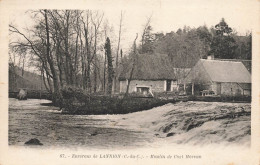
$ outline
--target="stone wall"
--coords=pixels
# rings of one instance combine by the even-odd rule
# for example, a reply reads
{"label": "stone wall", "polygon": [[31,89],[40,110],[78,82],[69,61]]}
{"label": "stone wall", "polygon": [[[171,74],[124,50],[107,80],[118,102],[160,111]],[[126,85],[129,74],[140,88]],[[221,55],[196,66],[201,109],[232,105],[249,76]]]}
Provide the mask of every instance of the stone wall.
{"label": "stone wall", "polygon": [[221,93],[222,95],[235,96],[239,96],[243,94],[243,89],[236,83],[221,83]]}
{"label": "stone wall", "polygon": [[[234,96],[239,96],[243,95],[250,96],[251,94],[250,90],[244,90],[244,93],[243,90],[237,83],[221,83],[221,95]],[[212,87],[212,91],[214,91],[216,95],[217,93],[217,83],[215,82],[210,86]]]}
{"label": "stone wall", "polygon": [[[195,95],[201,95],[201,91],[204,90],[209,90],[214,91],[215,94],[218,95],[237,96],[243,96],[241,95],[249,96],[251,95],[251,91],[249,89],[245,90],[243,90],[243,89],[239,84],[235,83],[220,83],[214,82],[211,84],[204,84],[201,86],[200,86],[197,84],[195,84],[195,90],[194,88]],[[221,88],[220,93],[218,93],[218,87],[220,84]]]}

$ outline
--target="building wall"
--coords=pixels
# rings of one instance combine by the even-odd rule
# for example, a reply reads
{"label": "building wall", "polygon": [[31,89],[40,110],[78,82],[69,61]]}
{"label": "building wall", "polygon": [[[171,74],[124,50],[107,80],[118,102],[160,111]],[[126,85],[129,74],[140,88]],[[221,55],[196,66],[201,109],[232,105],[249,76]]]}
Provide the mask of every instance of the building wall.
{"label": "building wall", "polygon": [[244,89],[244,95],[247,96],[251,96],[251,90],[246,89],[245,91]]}
{"label": "building wall", "polygon": [[216,95],[217,93],[217,83],[215,82],[213,82],[211,86],[211,89],[208,89],[214,91]]}
{"label": "building wall", "polygon": [[127,80],[123,80],[125,81],[119,81],[119,89],[120,87],[119,91],[120,93],[125,92],[126,92],[127,84]]}
{"label": "building wall", "polygon": [[[206,83],[202,84],[194,84],[194,95],[199,95],[203,94],[201,93],[203,90],[207,90],[211,91],[212,89],[212,84],[210,83]],[[186,93],[189,95],[193,94],[192,93],[192,84],[188,84],[186,87]]]}
{"label": "building wall", "polygon": [[[136,92],[136,87],[149,87],[152,91],[153,92],[162,92],[166,91],[166,80],[132,80],[130,83],[129,89],[129,93]],[[127,82],[126,80],[124,81],[120,81],[120,92],[125,92],[127,87]],[[173,90],[177,89],[177,85],[174,80],[173,82],[172,80],[171,86],[171,90]]]}
{"label": "building wall", "polygon": [[223,95],[236,96],[243,95],[243,90],[238,84],[234,83],[221,83],[221,94]]}
{"label": "building wall", "polygon": [[[244,94],[244,95],[248,96],[252,95],[251,94],[250,90],[244,90],[244,93],[243,90],[237,83],[220,83],[221,85],[221,95],[234,96],[240,96]],[[217,84],[215,81],[211,86],[211,90],[215,92],[216,95],[217,93]]]}
{"label": "building wall", "polygon": [[205,68],[204,68],[202,63],[200,59],[197,63],[191,70],[186,77],[184,81],[184,83],[189,84],[189,83],[200,84],[211,83],[211,79],[209,75],[205,72]]}
{"label": "building wall", "polygon": [[171,81],[171,91],[178,91],[179,89],[178,82],[176,81]]}

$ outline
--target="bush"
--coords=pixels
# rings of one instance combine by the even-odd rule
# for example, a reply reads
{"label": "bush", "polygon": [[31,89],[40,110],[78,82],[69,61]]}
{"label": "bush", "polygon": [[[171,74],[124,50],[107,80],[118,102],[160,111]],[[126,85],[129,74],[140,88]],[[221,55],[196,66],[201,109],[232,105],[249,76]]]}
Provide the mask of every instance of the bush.
{"label": "bush", "polygon": [[178,96],[178,92],[174,91],[168,91],[166,92],[154,92],[154,97],[159,98],[163,98],[174,97]]}
{"label": "bush", "polygon": [[197,101],[214,102],[251,102],[251,97],[249,96],[232,96],[234,97],[225,95],[217,96],[197,96],[191,95],[187,97],[188,101]]}
{"label": "bush", "polygon": [[63,109],[63,113],[72,114],[88,115],[91,114],[123,114],[140,111],[143,110],[147,110],[157,106],[160,106],[166,104],[170,102],[174,103],[176,101],[172,100],[162,100],[154,98],[141,98],[131,97],[123,98],[125,99],[115,96],[110,96],[100,95],[88,94],[82,90],[70,87],[62,89],[62,92],[64,100]]}
{"label": "bush", "polygon": [[[43,99],[52,100],[52,95],[46,91],[32,90],[28,90],[27,93],[27,98],[30,99]],[[16,98],[18,94],[18,92],[10,92],[9,90],[9,98]]]}

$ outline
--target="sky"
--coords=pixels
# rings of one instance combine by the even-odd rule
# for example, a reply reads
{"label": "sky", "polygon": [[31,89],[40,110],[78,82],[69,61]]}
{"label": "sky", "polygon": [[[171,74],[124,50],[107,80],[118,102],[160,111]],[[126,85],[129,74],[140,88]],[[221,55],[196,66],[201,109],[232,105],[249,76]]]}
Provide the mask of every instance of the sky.
{"label": "sky", "polygon": [[[115,36],[112,36],[117,39],[121,9],[124,13],[123,20],[123,27],[121,45],[124,50],[128,50],[132,45],[137,33],[139,34],[139,38],[136,40],[140,41],[140,37],[144,26],[148,17],[152,14],[151,25],[153,28],[153,32],[161,32],[165,33],[175,31],[179,28],[183,28],[185,25],[191,27],[191,28],[205,25],[209,27],[216,25],[224,17],[229,26],[234,29],[240,35],[244,35],[248,32],[252,31],[257,26],[255,21],[259,10],[259,4],[257,1],[249,0],[170,0],[156,0],[124,1],[114,0],[106,1],[97,1],[97,3],[93,3],[93,1],[86,1],[85,4],[90,4],[88,6],[78,3],[73,6],[65,6],[54,8],[55,9],[67,8],[76,9],[87,9],[100,10],[104,12],[106,18],[113,27]],[[29,27],[34,23],[25,12],[31,6],[27,6],[27,8],[19,8],[19,10],[15,9],[10,16],[10,21],[21,29],[25,27]]]}

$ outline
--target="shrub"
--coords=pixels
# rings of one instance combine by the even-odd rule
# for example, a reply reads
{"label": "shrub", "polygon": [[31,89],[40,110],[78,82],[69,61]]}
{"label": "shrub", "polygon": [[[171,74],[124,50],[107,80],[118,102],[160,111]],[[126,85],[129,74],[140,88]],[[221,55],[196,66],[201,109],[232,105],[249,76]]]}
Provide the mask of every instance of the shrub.
{"label": "shrub", "polygon": [[62,91],[64,99],[64,105],[63,103],[64,109],[63,113],[74,114],[86,115],[89,114],[122,114],[134,112],[143,110],[147,110],[157,106],[160,106],[166,104],[170,102],[174,103],[174,100],[162,100],[155,98],[143,98],[131,97],[131,96],[123,99],[118,96],[110,96],[100,95],[88,94],[83,91],[84,90],[69,87],[68,88],[64,88]]}
{"label": "shrub", "polygon": [[215,102],[251,102],[251,97],[249,96],[230,96],[226,95],[216,96],[197,96],[192,95],[188,96],[188,101],[198,101]]}

